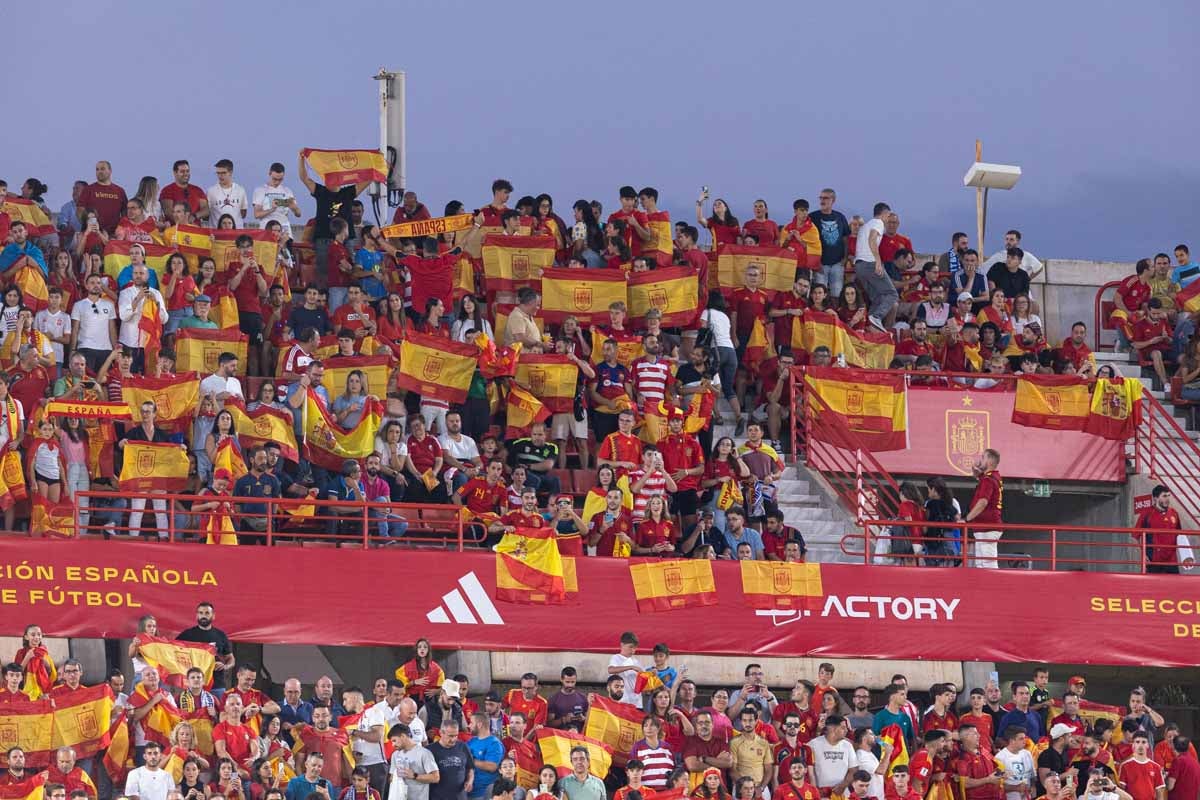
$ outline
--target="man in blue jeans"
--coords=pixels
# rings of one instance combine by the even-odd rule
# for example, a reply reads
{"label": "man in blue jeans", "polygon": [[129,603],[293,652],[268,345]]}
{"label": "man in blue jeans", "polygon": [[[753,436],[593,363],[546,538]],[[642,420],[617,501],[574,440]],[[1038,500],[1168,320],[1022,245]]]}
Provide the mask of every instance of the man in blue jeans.
{"label": "man in blue jeans", "polygon": [[875,203],[872,219],[860,228],[856,244],[855,257],[855,279],[864,287],[870,300],[868,322],[879,331],[886,332],[883,321],[899,299],[895,285],[885,271],[884,262],[879,253],[879,245],[885,232],[883,219],[891,210],[887,203]]}

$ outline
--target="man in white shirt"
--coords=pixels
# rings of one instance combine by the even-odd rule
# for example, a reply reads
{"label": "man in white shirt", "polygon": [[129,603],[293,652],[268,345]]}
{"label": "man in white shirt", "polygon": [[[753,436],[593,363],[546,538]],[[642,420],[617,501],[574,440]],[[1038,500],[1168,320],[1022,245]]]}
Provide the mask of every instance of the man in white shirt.
{"label": "man in white shirt", "polygon": [[1019,248],[1023,251],[1023,255],[1020,266],[1028,273],[1031,281],[1043,271],[1043,263],[1029,251],[1021,246],[1021,234],[1019,230],[1012,229],[1006,232],[1004,240],[1004,247],[988,258],[978,270],[982,274],[986,275],[989,269],[996,263],[1004,263],[1007,257],[1007,253],[1010,248]]}
{"label": "man in white shirt", "polygon": [[200,389],[202,395],[212,395],[220,407],[228,398],[244,399],[243,391],[239,380],[236,376],[238,365],[238,358],[234,353],[226,351],[220,354],[218,358],[218,366],[215,373],[207,377],[201,382]]}
{"label": "man in white shirt", "polygon": [[102,295],[103,278],[99,275],[90,275],[85,282],[87,296],[75,303],[71,312],[72,324],[70,350],[82,352],[86,359],[88,368],[94,375],[117,346],[117,310],[111,301]]}
{"label": "man in white shirt", "polygon": [[619,675],[623,678],[624,687],[621,702],[632,705],[638,709],[642,709],[642,696],[635,691],[636,675],[642,669],[638,661],[633,657],[638,645],[638,637],[632,632],[623,632],[620,638],[620,652],[611,657],[607,671],[609,676]]}
{"label": "man in white shirt", "polygon": [[147,742],[144,752],[144,766],[132,770],[127,777],[124,793],[132,800],[167,800],[167,793],[176,786],[170,773],[160,768],[162,754],[160,745],[155,742]]}
{"label": "man in white shirt", "polygon": [[845,737],[845,731],[842,716],[831,715],[826,718],[823,736],[812,739],[808,745],[812,755],[812,763],[810,767],[810,782],[821,791],[822,796],[826,795],[826,789],[833,795],[844,794],[858,768],[857,756],[853,746]]}
{"label": "man in white shirt", "polygon": [[38,311],[34,318],[34,328],[45,335],[50,340],[53,351],[55,363],[61,367],[64,363],[65,354],[63,349],[70,341],[72,326],[71,316],[62,307],[63,297],[61,288],[53,287],[48,290],[48,308]]}
{"label": "man in white shirt", "polygon": [[425,725],[419,717],[419,711],[416,701],[410,697],[405,697],[401,702],[398,708],[398,723],[408,725],[412,740],[419,745],[427,745],[427,738]]}
{"label": "man in white shirt", "polygon": [[400,706],[405,697],[405,687],[400,681],[393,679],[388,681],[388,692],[383,701],[373,705],[364,712],[358,729],[351,731],[351,735],[357,764],[368,769],[370,785],[382,794],[385,790],[387,779],[387,763],[384,757],[384,744],[392,727],[400,721]]}
{"label": "man in white shirt", "polygon": [[214,164],[218,181],[206,191],[209,208],[209,222],[212,228],[218,228],[221,216],[229,215],[233,220],[235,228],[242,227],[248,211],[247,195],[243,187],[233,181],[233,162],[228,159],[222,159]]}
{"label": "man in white shirt", "polygon": [[289,210],[298,218],[302,215],[292,190],[283,184],[285,169],[283,163],[275,162],[270,165],[267,183],[255,189],[252,199],[255,219],[259,220],[260,226],[265,229],[268,223],[273,220],[279,222],[284,232],[285,238],[292,238],[292,231],[288,217]]}
{"label": "man in white shirt", "polygon": [[159,325],[165,324],[168,317],[168,310],[161,293],[149,286],[149,267],[144,264],[134,265],[131,284],[122,289],[118,297],[118,309],[121,322],[118,340],[122,345],[134,349],[131,371],[136,374],[145,374],[145,345],[150,335],[140,328],[144,307],[147,302],[156,302],[159,307]]}
{"label": "man in white shirt", "polygon": [[883,219],[892,209],[885,203],[875,203],[873,218],[860,227],[856,242],[855,257],[855,277],[863,286],[871,300],[868,319],[870,325],[883,332],[888,331],[885,322],[897,306],[899,299],[896,287],[884,269],[884,262],[879,253],[879,245],[885,232]]}
{"label": "man in white shirt", "polygon": [[445,417],[446,433],[439,437],[438,441],[442,448],[446,466],[455,470],[450,479],[452,485],[450,490],[455,491],[467,483],[469,479],[479,474],[482,464],[477,445],[474,439],[462,433],[462,421],[460,413],[456,411],[449,411]]}
{"label": "man in white shirt", "polygon": [[1033,779],[1035,774],[1033,757],[1026,748],[1026,733],[1024,729],[1016,726],[1009,726],[1002,734],[1007,741],[1007,746],[996,753],[995,760],[1004,767],[1003,786],[1006,800],[1024,800],[1032,796]]}

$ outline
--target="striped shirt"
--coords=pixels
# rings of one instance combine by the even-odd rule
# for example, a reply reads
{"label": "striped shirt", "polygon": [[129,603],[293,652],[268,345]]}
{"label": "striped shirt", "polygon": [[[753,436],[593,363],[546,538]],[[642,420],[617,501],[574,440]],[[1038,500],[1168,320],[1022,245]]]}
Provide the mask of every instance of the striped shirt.
{"label": "striped shirt", "polygon": [[[646,507],[650,498],[656,495],[666,496],[666,477],[664,473],[659,472],[646,480],[641,489],[634,496],[634,506],[632,516],[634,522],[639,522],[645,517]],[[629,483],[631,488],[647,473],[641,468],[628,472]]]}
{"label": "striped shirt", "polygon": [[664,741],[660,740],[657,747],[652,747],[643,739],[634,744],[630,753],[630,758],[641,760],[645,766],[642,779],[644,784],[654,789],[666,789],[668,779],[675,765],[673,754]]}
{"label": "striped shirt", "polygon": [[638,358],[631,366],[633,381],[636,391],[645,399],[660,402],[664,399],[667,385],[672,381],[669,362],[661,359],[652,362],[644,358]]}

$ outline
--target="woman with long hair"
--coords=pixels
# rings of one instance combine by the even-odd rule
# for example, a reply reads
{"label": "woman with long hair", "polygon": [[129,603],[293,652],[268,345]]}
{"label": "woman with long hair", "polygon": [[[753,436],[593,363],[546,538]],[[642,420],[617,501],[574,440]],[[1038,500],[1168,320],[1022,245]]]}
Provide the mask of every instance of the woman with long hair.
{"label": "woman with long hair", "polygon": [[262,734],[260,738],[260,746],[259,751],[266,760],[278,759],[282,759],[285,763],[292,761],[292,749],[283,733],[281,716],[277,715],[270,715],[263,718],[260,725]]}
{"label": "woman with long hair", "polygon": [[377,333],[379,337],[397,343],[406,338],[406,333],[409,322],[404,310],[404,299],[402,293],[397,291],[390,291],[377,308]]}
{"label": "woman with long hair", "polygon": [[665,556],[673,554],[678,537],[678,530],[668,510],[665,495],[653,495],[648,499],[644,517],[636,526],[633,550],[634,555],[654,555]]}
{"label": "woman with long hair", "polygon": [[618,479],[615,471],[610,465],[602,465],[597,469],[595,486],[591,487],[585,497],[582,518],[585,522],[589,522],[595,514],[603,512],[606,507],[606,495],[610,489],[620,489],[623,493],[623,506],[632,511],[633,499],[629,486],[628,478],[624,476]]}
{"label": "woman with long hair", "polygon": [[741,409],[736,390],[736,376],[738,365],[738,359],[732,332],[730,319],[726,312],[726,304],[722,293],[715,289],[709,292],[707,308],[701,315],[700,324],[712,332],[712,344],[717,356],[716,368],[720,378],[720,391],[732,410],[736,424],[735,435],[740,435],[744,430],[745,422],[742,418]]}
{"label": "woman with long hair", "polygon": [[137,635],[131,639],[127,654],[132,663],[133,671],[135,678],[134,683],[140,682],[140,677],[147,664],[140,652],[139,636],[143,634],[149,637],[154,637],[158,636],[157,619],[152,615],[147,614],[138,619],[137,628]]}
{"label": "woman with long hair", "polygon": [[826,312],[830,310],[828,287],[822,283],[817,283],[811,286],[808,308],[814,311]]}
{"label": "woman with long hair", "polygon": [[233,230],[237,228],[235,218],[229,214],[221,214],[218,220],[217,229],[222,230]]}
{"label": "woman with long hair", "polygon": [[[516,783],[517,777],[517,768],[515,756],[511,753],[506,753],[499,763],[498,768],[499,776]],[[513,800],[524,800],[527,796],[527,790],[518,784],[512,793]],[[491,798],[494,796],[492,791],[494,783],[488,786],[486,798]]]}
{"label": "woman with long hair", "polygon": [[277,388],[269,379],[259,385],[258,392],[246,407],[246,411],[253,411],[261,407],[267,407],[278,411],[285,412],[288,418],[292,417],[291,410],[283,399],[282,387]]}
{"label": "woman with long hair", "polygon": [[711,696],[710,706],[706,709],[712,715],[713,723],[713,735],[723,741],[727,741],[732,737],[734,729],[733,723],[727,713],[729,706],[729,690],[719,687]]}
{"label": "woman with long hair", "polygon": [[207,794],[209,798],[226,798],[226,800],[245,800],[242,781],[239,777],[237,766],[233,760],[228,758],[222,758],[219,763],[217,777],[207,786]]}
{"label": "woman with long hair", "polygon": [[193,725],[187,721],[181,721],[174,726],[169,735],[169,746],[163,751],[164,759],[161,763],[162,768],[170,772],[176,783],[180,783],[186,779],[184,769],[187,762],[192,760],[199,768],[196,774],[209,769],[209,761],[199,752],[197,737]]}
{"label": "woman with long hair", "polygon": [[751,473],[744,461],[737,456],[735,441],[727,436],[720,438],[714,446],[711,457],[705,466],[705,471],[701,483],[701,489],[706,490],[708,498],[704,505],[714,512],[714,525],[723,532],[726,527],[725,510],[718,507],[717,502],[724,484],[731,482],[738,483],[750,477]]}
{"label": "woman with long hair", "polygon": [[563,800],[564,795],[560,787],[558,775],[556,768],[552,766],[547,765],[540,768],[538,774],[538,785],[536,789],[530,789],[527,798],[532,794],[532,800]]}
{"label": "woman with long hair", "polygon": [[[924,529],[916,526],[898,525],[890,527],[890,536],[879,537],[877,541],[875,563],[879,564],[894,563],[900,565],[915,566],[917,561],[912,557],[920,548],[919,544],[923,539]],[[917,485],[910,481],[903,481],[899,487],[900,501],[897,511],[897,521],[918,521],[925,520],[924,501]]]}
{"label": "woman with long hair", "polygon": [[426,301],[423,317],[416,325],[417,330],[424,334],[449,339],[450,335],[447,326],[442,322],[446,312],[444,303],[440,297],[430,297]]}
{"label": "woman with long hair", "polygon": [[483,311],[483,306],[471,295],[467,294],[461,297],[456,305],[455,319],[451,327],[451,339],[458,342],[471,342],[480,331],[494,340],[495,334]]}
{"label": "woman with long hair", "polygon": [[691,796],[697,800],[730,800],[730,796],[724,785],[721,770],[711,766],[703,772],[701,783],[692,791]]}
{"label": "woman with long hair", "polygon": [[1032,312],[1032,302],[1028,294],[1022,293],[1013,299],[1013,310],[1011,316],[1012,327],[1014,335],[1019,337],[1027,325],[1036,325],[1039,331],[1044,331],[1044,327],[1040,316]]}
{"label": "woman with long hair", "polygon": [[362,370],[355,369],[348,373],[343,393],[335,398],[330,409],[340,426],[348,430],[353,429],[361,420],[366,401],[371,397],[368,384],[368,379]]}
{"label": "woman with long hair", "polygon": [[389,420],[378,433],[375,449],[381,460],[381,473],[390,486],[393,501],[399,502],[403,498],[408,481],[405,475],[408,453],[407,447],[404,441],[404,428],[399,420]]}
{"label": "woman with long hair", "polygon": [[845,284],[843,288],[837,306],[837,314],[840,320],[853,330],[865,330],[868,324],[867,319],[867,309],[860,298],[858,289],[855,284]]}
{"label": "woman with long hair", "polygon": [[[1183,384],[1181,394],[1184,399],[1195,402],[1200,400],[1200,337],[1192,337],[1179,360],[1179,365],[1176,375],[1181,378]],[[1105,375],[1101,372],[1106,368],[1112,373],[1111,366],[1106,364],[1098,371],[1097,376],[1113,378],[1112,374]]]}
{"label": "woman with long hair", "polygon": [[756,794],[756,789],[757,785],[753,777],[744,775],[736,780],[733,796],[736,800],[757,800],[761,795]]}
{"label": "woman with long hair", "polygon": [[[180,772],[181,776],[177,784],[183,800],[203,800],[206,796],[205,787],[202,775],[203,770],[198,760],[194,758],[186,758],[183,763]],[[208,764],[207,759],[204,764]]]}
{"label": "woman with long hair", "polygon": [[162,294],[168,306],[168,319],[163,330],[168,342],[173,341],[175,334],[184,318],[193,315],[193,302],[198,293],[195,280],[189,273],[186,260],[179,252],[169,254],[163,275]]}
{"label": "woman with long hair", "polygon": [[696,216],[697,222],[700,226],[708,229],[713,240],[711,250],[716,252],[722,245],[731,244],[736,244],[740,233],[740,226],[738,220],[732,213],[727,203],[721,198],[714,199],[711,217],[705,218],[703,213],[704,203],[709,195],[705,188],[696,203]]}
{"label": "woman with long hair", "polygon": [[[925,527],[924,544],[925,556],[923,563],[927,566],[941,566],[953,564],[953,556],[960,552],[960,530],[943,525]],[[925,503],[925,520],[932,523],[953,523],[961,517],[961,509],[942,476],[933,476],[926,481],[928,497]]]}
{"label": "woman with long hair", "polygon": [[57,668],[44,643],[43,631],[38,624],[28,624],[22,634],[22,645],[14,657],[14,662],[18,664],[24,672],[23,690],[33,701],[50,691],[58,677]]}
{"label": "woman with long hair", "polygon": [[87,491],[90,487],[89,458],[89,444],[88,433],[81,419],[76,416],[64,417],[62,428],[57,433],[66,468],[66,486],[67,496],[79,504],[81,524],[87,525],[89,497],[76,497],[78,492]]}
{"label": "woman with long hair", "polygon": [[219,284],[216,274],[216,260],[209,256],[201,257],[199,264],[197,276],[195,278],[196,290],[196,294],[207,294],[211,296],[211,292],[216,289]]}
{"label": "woman with long hair", "polygon": [[414,643],[414,657],[395,670],[395,677],[405,685],[406,693],[420,704],[424,702],[426,697],[436,695],[445,679],[444,673],[440,665],[433,659],[430,641],[422,636]]}
{"label": "woman with long hair", "polygon": [[573,205],[575,223],[571,235],[572,241],[571,245],[574,255],[583,260],[588,268],[601,268],[605,266],[603,254],[606,244],[603,230],[597,220],[591,205],[587,200],[579,199]]}
{"label": "woman with long hair", "polygon": [[58,288],[62,293],[62,310],[69,315],[76,300],[80,299],[83,295],[79,282],[73,270],[73,264],[70,252],[64,249],[55,254],[46,283],[48,288]]}
{"label": "woman with long hair", "polygon": [[537,196],[534,203],[535,227],[535,233],[552,236],[555,240],[556,256],[556,262],[561,265],[565,265],[572,252],[567,239],[568,228],[564,221],[553,211],[553,199],[549,194],[543,193]]}
{"label": "woman with long hair", "polygon": [[989,304],[980,309],[976,318],[976,323],[980,326],[982,339],[982,326],[988,323],[992,323],[998,332],[994,349],[998,351],[1006,347],[1013,332],[1012,320],[1007,308],[1007,299],[1002,289],[995,289],[990,293]]}
{"label": "woman with long hair", "polygon": [[166,225],[158,198],[159,190],[159,184],[157,178],[153,176],[143,176],[140,181],[136,192],[132,199],[138,199],[142,204],[146,216],[155,220],[161,230]]}
{"label": "woman with long hair", "polygon": [[232,413],[226,409],[222,409],[216,415],[213,427],[206,437],[205,444],[205,452],[210,463],[215,463],[218,449],[225,440],[230,440],[236,454],[241,455],[242,451]]}
{"label": "woman with long hair", "polygon": [[693,736],[695,731],[692,723],[685,713],[674,707],[674,690],[663,686],[650,693],[648,713],[658,721],[661,727],[661,736],[673,753],[681,753],[686,737]]}

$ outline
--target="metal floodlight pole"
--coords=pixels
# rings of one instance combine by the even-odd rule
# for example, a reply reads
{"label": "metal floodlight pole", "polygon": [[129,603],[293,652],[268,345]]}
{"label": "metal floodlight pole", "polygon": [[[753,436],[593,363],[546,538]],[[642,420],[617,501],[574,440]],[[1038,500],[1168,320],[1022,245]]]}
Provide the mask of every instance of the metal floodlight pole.
{"label": "metal floodlight pole", "polygon": [[390,169],[387,187],[376,183],[371,195],[377,198],[391,194],[401,195],[407,185],[406,142],[406,74],[401,71],[389,71],[382,68],[372,79],[379,81],[379,104],[380,150],[387,159],[393,151],[395,155],[394,166]]}

